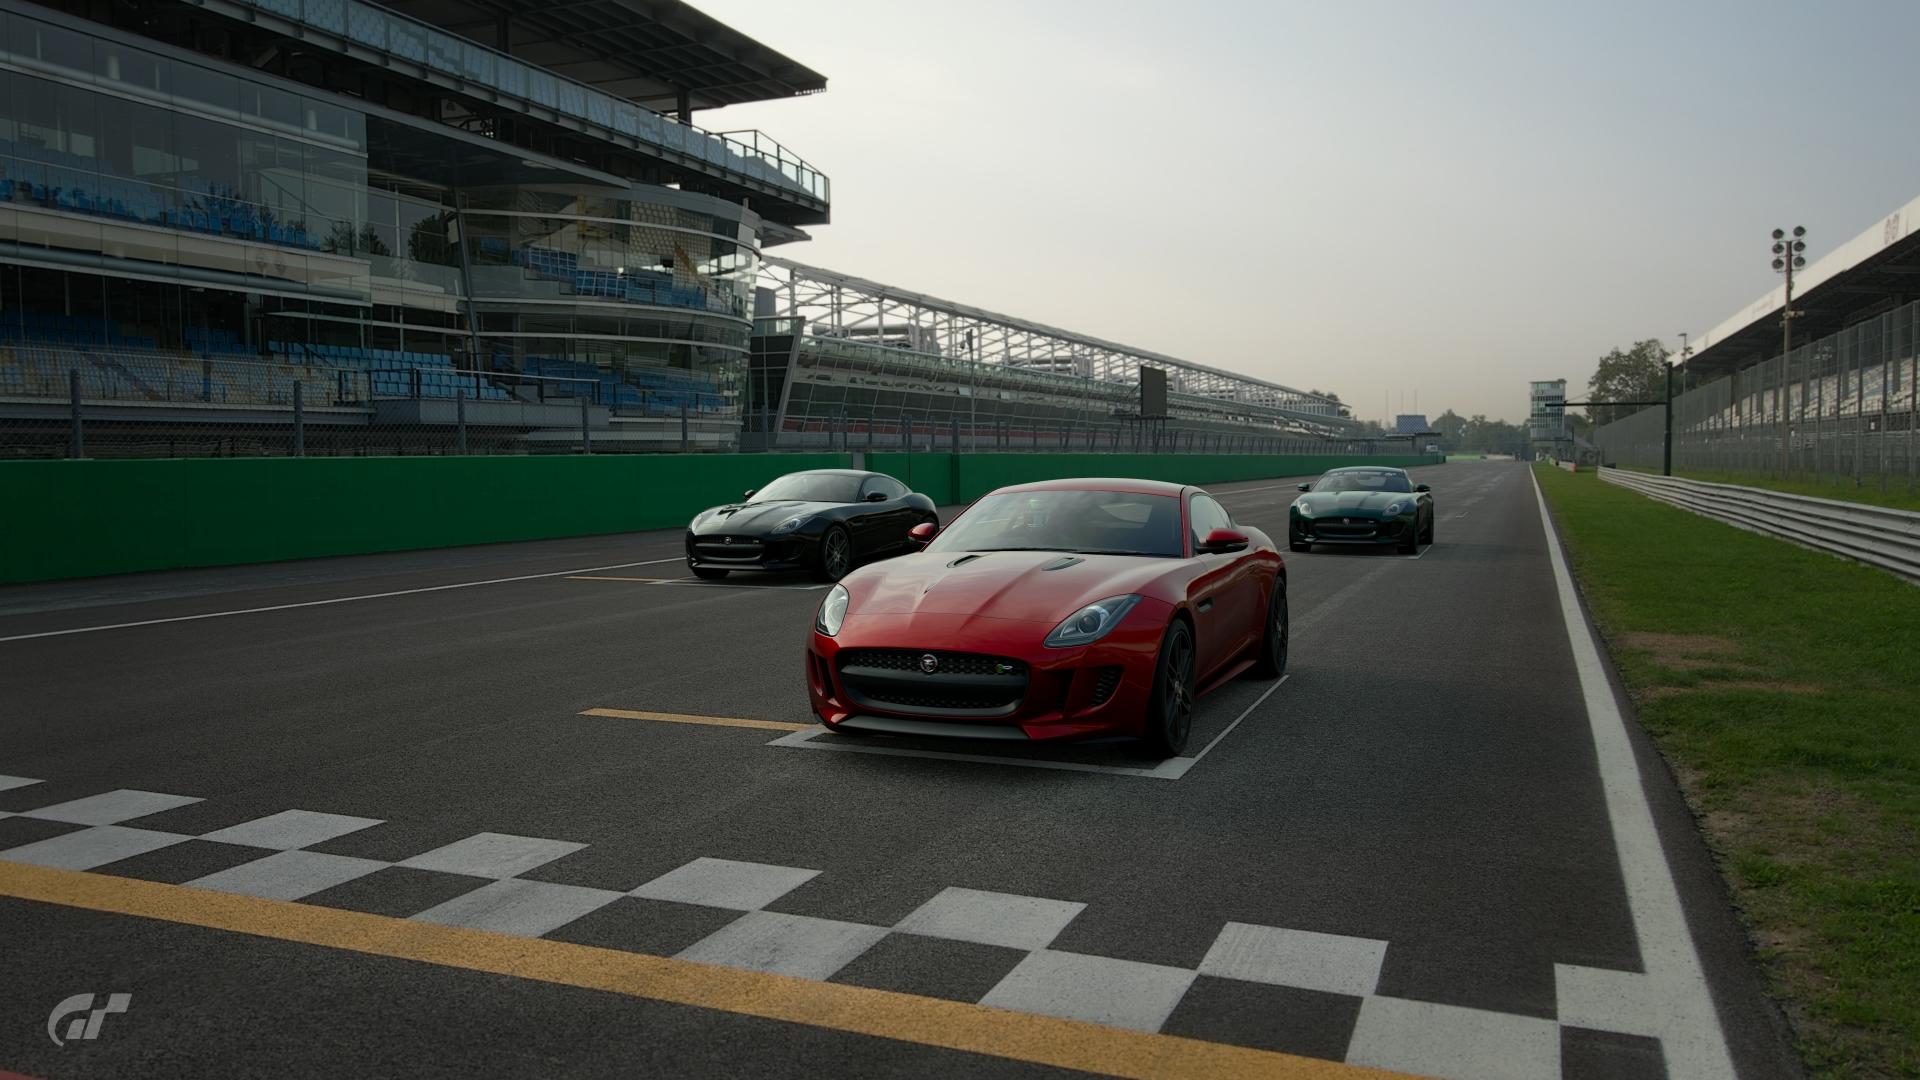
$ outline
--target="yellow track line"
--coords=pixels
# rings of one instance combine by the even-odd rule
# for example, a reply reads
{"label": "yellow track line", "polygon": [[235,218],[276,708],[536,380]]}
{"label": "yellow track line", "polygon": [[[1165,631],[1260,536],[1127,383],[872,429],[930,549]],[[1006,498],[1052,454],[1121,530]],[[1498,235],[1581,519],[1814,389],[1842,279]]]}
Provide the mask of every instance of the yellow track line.
{"label": "yellow track line", "polygon": [[1130,1078],[1189,1077],[1355,1078],[1395,1075],[1336,1062],[989,1008],[979,1005],[715,966],[544,939],[532,939],[284,901],[268,900],[104,875],[0,862],[0,896],[175,923],[586,989],[1026,1062]]}
{"label": "yellow track line", "polygon": [[753,728],[786,731],[807,731],[816,725],[810,724],[749,719],[678,714],[598,708],[583,711],[578,715],[727,727]]}

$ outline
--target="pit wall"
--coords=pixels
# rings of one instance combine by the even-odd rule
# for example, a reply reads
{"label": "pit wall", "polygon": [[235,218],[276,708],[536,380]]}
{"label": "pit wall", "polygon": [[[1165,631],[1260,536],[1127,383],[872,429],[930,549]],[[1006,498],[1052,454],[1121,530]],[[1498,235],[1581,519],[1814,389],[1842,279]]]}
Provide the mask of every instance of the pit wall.
{"label": "pit wall", "polygon": [[[639,531],[682,526],[696,513],[793,470],[852,466],[847,453],[529,457],[447,457],[25,461],[0,463],[0,582],[27,582],[130,572]],[[1310,475],[1341,464],[1422,465],[1439,463],[1436,456],[1378,458],[1236,455],[1037,454],[971,455],[883,453],[865,455],[868,468],[893,474],[942,505],[966,502],[999,485],[1042,479],[1087,475],[1130,476],[1202,484]]]}

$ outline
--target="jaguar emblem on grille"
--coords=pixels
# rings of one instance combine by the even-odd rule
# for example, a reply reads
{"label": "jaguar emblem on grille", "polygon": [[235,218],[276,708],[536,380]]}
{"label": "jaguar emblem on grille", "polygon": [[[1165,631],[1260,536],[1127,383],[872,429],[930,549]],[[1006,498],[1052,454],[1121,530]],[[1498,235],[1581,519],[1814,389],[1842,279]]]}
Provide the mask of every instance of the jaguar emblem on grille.
{"label": "jaguar emblem on grille", "polygon": [[724,546],[729,546],[733,544],[733,538],[729,536],[723,536],[720,543]]}
{"label": "jaguar emblem on grille", "polygon": [[921,656],[919,660],[919,667],[922,672],[928,674],[933,674],[938,670],[939,664],[938,658],[933,654],[929,653]]}

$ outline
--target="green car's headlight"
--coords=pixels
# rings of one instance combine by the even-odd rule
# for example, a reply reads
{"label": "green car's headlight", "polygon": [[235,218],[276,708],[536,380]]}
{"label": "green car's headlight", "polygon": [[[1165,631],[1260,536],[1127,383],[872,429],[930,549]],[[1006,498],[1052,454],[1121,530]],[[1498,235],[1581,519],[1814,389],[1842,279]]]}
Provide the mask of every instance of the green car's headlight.
{"label": "green car's headlight", "polygon": [[1301,517],[1310,517],[1314,516],[1311,503],[1303,499],[1297,500],[1292,504]]}
{"label": "green car's headlight", "polygon": [[1397,516],[1403,511],[1403,504],[1396,502],[1388,505],[1384,511],[1385,515],[1390,517]]}
{"label": "green car's headlight", "polygon": [[843,585],[835,584],[823,600],[816,617],[816,630],[827,636],[835,636],[842,625],[849,606],[849,593]]}

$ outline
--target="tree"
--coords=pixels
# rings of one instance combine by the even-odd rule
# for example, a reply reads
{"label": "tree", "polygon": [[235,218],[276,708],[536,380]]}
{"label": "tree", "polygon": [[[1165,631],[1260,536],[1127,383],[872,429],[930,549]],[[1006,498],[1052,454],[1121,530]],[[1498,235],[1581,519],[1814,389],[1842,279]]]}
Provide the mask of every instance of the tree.
{"label": "tree", "polygon": [[[1589,399],[1596,402],[1617,401],[1664,401],[1666,389],[1665,361],[1670,354],[1656,338],[1637,342],[1625,352],[1616,348],[1600,359],[1597,368],[1588,385]],[[1588,416],[1596,423],[1609,423],[1635,412],[1636,408],[1589,405]]]}
{"label": "tree", "polygon": [[1467,421],[1449,408],[1433,421],[1433,427],[1440,435],[1440,442],[1443,450],[1457,450],[1463,448],[1463,442]]}

